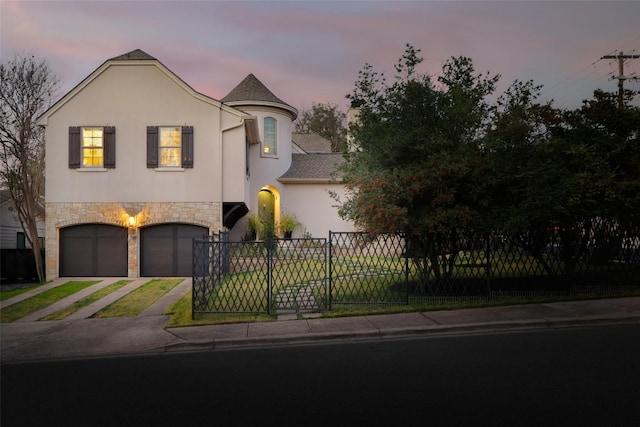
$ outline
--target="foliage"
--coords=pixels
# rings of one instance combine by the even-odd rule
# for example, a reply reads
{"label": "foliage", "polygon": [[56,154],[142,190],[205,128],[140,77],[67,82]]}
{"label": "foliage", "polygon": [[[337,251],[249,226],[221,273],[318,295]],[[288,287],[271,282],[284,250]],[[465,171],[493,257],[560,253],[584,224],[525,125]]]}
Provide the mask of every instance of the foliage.
{"label": "foliage", "polygon": [[272,221],[268,221],[263,223],[261,235],[261,238],[264,242],[264,246],[266,250],[275,250],[277,246],[277,239],[275,226]]}
{"label": "foliage", "polygon": [[422,260],[423,276],[427,278],[431,269],[439,276],[451,271],[453,265],[443,257],[449,253],[456,253],[456,233],[447,231],[472,226],[486,197],[477,175],[481,154],[478,138],[483,132],[490,110],[485,98],[493,93],[498,76],[476,75],[472,61],[466,57],[452,58],[444,64],[441,77],[434,83],[430,76],[418,74],[416,68],[422,60],[418,55],[419,51],[409,46],[396,66],[396,79],[390,84],[367,64],[361,72],[353,93],[348,96],[352,104],[360,106],[359,121],[350,128],[353,139],[343,171],[348,199],[341,205],[340,212],[342,216],[354,221],[357,226],[374,234],[402,232],[409,240],[413,256]]}
{"label": "foliage", "polygon": [[35,124],[36,119],[50,104],[59,82],[44,60],[38,61],[32,56],[15,55],[14,58],[0,65],[0,136],[1,148],[0,155],[2,184],[9,190],[24,232],[32,247],[36,263],[36,269],[41,282],[45,277],[40,253],[41,249],[37,231],[37,220],[45,215],[41,206],[41,198],[44,194],[44,158],[45,154],[44,131]]}
{"label": "foliage", "polygon": [[262,230],[262,223],[260,218],[257,214],[249,212],[246,216],[247,220],[247,232],[244,240],[255,240]]}
{"label": "foliage", "polygon": [[293,232],[297,228],[301,226],[301,222],[298,219],[296,215],[291,213],[284,212],[280,219],[280,228],[282,232]]}
{"label": "foliage", "polygon": [[422,285],[428,281],[445,282],[451,277],[460,248],[461,229],[483,234],[499,232],[514,245],[526,251],[550,271],[545,255],[549,240],[557,241],[567,273],[575,269],[575,261],[594,249],[594,238],[604,246],[621,239],[640,219],[640,110],[636,107],[618,108],[615,95],[598,91],[578,109],[565,111],[536,101],[540,88],[531,81],[516,81],[492,103],[487,100],[493,95],[499,77],[475,72],[471,58],[452,58],[445,63],[437,80],[416,71],[420,63],[419,50],[409,45],[397,64],[395,80],[389,82],[366,63],[348,97],[359,110],[359,121],[350,127],[352,138],[342,170],[347,194],[338,211],[344,218],[354,221],[356,226],[375,235],[400,232],[407,238],[408,253],[419,266]]}
{"label": "foliage", "polygon": [[336,104],[329,103],[325,104],[321,103],[313,103],[311,110],[303,110],[295,124],[296,132],[309,133],[315,133],[325,138],[331,142],[331,152],[341,152],[345,145],[347,132],[344,125],[345,115]]}

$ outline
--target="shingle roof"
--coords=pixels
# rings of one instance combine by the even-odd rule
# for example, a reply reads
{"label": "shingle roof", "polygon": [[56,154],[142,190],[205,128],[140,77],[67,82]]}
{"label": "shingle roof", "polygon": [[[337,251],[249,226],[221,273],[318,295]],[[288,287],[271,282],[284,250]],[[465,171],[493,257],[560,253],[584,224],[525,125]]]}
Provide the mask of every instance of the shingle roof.
{"label": "shingle roof", "polygon": [[334,176],[338,166],[343,163],[345,159],[341,153],[322,153],[300,154],[293,153],[292,156],[292,162],[290,167],[278,180],[283,182],[290,181],[326,181],[339,180],[339,175]]}
{"label": "shingle roof", "polygon": [[265,101],[286,104],[282,100],[277,97],[261,82],[252,74],[249,74],[228,94],[222,99],[223,102],[242,101]]}
{"label": "shingle roof", "polygon": [[292,142],[299,146],[303,150],[308,153],[331,153],[331,145],[330,141],[323,137],[315,133],[292,133]]}
{"label": "shingle roof", "polygon": [[137,49],[132,51],[116,57],[109,59],[113,61],[128,60],[157,60],[153,57],[140,49]]}
{"label": "shingle roof", "polygon": [[254,103],[266,103],[277,104],[294,115],[294,119],[297,114],[297,110],[293,107],[286,103],[276,96],[259,80],[253,74],[249,74],[233,89],[225,97],[220,100],[224,103],[235,106],[242,105],[251,105]]}
{"label": "shingle roof", "polygon": [[9,190],[0,190],[0,204],[2,204],[7,201],[10,200],[11,200],[11,195]]}

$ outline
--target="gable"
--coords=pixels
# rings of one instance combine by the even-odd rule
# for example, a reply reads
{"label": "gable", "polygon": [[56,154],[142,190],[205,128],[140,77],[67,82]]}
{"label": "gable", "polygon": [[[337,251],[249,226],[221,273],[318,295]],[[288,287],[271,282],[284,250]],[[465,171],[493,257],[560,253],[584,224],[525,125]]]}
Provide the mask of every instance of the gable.
{"label": "gable", "polygon": [[[142,81],[147,88],[150,84],[162,82],[162,87],[171,87],[174,94],[181,94],[215,107],[223,109],[232,114],[239,117],[245,115],[241,111],[224,105],[219,101],[197,92],[175,74],[154,58],[139,50],[108,60],[53,105],[37,119],[37,125],[46,126],[50,117],[70,102],[96,86],[100,86],[103,93],[112,97],[117,93],[126,94],[130,97],[140,94],[143,88],[139,85]],[[96,97],[101,95],[100,90],[94,90],[92,103],[96,103]],[[143,80],[139,80],[140,74],[144,74]],[[152,100],[149,100],[149,105],[153,106]]]}

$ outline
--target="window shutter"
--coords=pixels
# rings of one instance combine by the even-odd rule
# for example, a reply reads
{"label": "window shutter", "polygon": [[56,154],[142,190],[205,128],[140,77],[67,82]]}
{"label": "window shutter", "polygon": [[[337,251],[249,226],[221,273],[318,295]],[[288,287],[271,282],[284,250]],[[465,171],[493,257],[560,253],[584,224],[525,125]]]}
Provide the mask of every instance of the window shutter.
{"label": "window shutter", "polygon": [[158,126],[147,126],[147,168],[158,168]]}
{"label": "window shutter", "polygon": [[69,127],[69,168],[76,169],[80,167],[81,146],[80,137],[80,127]]}
{"label": "window shutter", "polygon": [[194,149],[193,144],[193,126],[182,126],[182,145],[181,149],[182,155],[182,168],[193,168],[193,153]]}
{"label": "window shutter", "polygon": [[116,167],[116,146],[115,131],[115,127],[104,127],[104,156],[103,163],[104,167],[112,169]]}

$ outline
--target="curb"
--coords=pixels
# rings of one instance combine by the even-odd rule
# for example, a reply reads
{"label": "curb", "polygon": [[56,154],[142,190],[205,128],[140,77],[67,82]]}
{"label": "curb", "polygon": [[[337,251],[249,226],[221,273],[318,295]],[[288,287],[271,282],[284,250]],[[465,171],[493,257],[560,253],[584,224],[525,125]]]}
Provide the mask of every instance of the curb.
{"label": "curb", "polygon": [[613,325],[640,324],[640,316],[624,317],[600,317],[596,316],[588,318],[540,319],[530,320],[431,326],[403,328],[389,328],[385,329],[360,331],[311,333],[302,335],[298,334],[233,338],[221,338],[209,340],[192,341],[168,345],[161,348],[167,353],[184,351],[227,350],[262,347],[274,347],[292,345],[308,345],[318,343],[331,343],[373,341],[414,337],[437,337],[470,334],[552,329],[601,325],[604,326]]}

